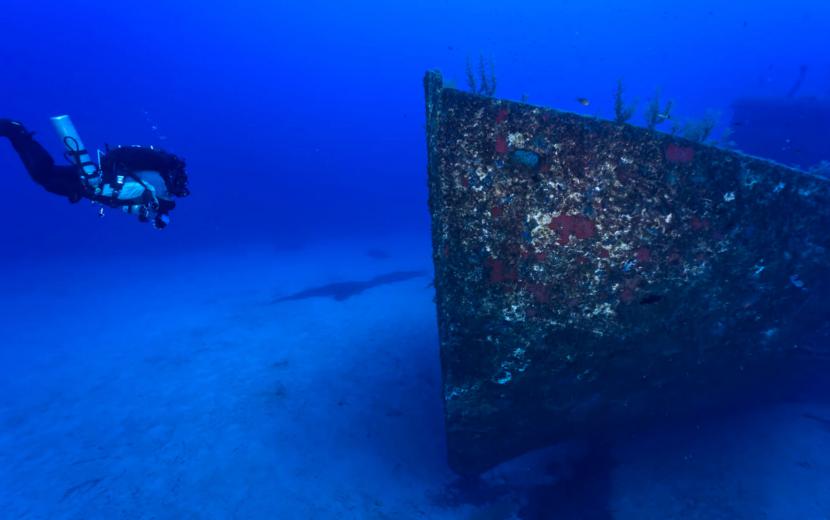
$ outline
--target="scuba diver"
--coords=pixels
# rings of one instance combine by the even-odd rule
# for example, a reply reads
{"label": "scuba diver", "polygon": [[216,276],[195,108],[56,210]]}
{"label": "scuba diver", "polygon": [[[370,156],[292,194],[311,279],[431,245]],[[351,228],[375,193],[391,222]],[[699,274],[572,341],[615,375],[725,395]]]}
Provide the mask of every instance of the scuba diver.
{"label": "scuba diver", "polygon": [[[70,165],[57,165],[49,153],[20,122],[8,119],[0,119],[0,136],[8,138],[32,179],[51,193],[66,197],[73,204],[85,198],[104,206],[121,209],[126,213],[136,215],[141,222],[150,222],[157,230],[166,227],[169,222],[169,213],[175,206],[174,197],[186,197],[189,193],[184,160],[170,153],[152,147],[136,146],[120,146],[99,151],[97,166],[90,158],[68,116],[60,116],[51,119],[66,149],[64,155]],[[98,213],[103,217],[103,206]]]}

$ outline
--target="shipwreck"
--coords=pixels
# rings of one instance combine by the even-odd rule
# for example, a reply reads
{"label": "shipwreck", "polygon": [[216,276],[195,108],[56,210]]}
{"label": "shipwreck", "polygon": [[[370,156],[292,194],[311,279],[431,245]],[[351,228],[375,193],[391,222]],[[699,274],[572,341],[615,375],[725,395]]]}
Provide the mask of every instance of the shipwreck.
{"label": "shipwreck", "polygon": [[611,431],[646,420],[662,420],[718,404],[737,390],[781,372],[792,358],[821,348],[827,336],[830,241],[830,185],[827,180],[767,161],[634,126],[444,88],[440,74],[432,72],[425,76],[429,185],[435,279],[449,463],[460,474],[475,474],[524,452],[563,440]]}

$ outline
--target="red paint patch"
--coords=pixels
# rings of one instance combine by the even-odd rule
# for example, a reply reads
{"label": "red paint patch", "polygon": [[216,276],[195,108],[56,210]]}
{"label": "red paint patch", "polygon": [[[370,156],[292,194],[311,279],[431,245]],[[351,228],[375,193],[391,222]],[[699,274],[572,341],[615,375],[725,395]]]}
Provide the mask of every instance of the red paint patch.
{"label": "red paint patch", "polygon": [[503,215],[503,208],[500,206],[496,206],[492,207],[490,212],[492,217],[499,217]]}
{"label": "red paint patch", "polygon": [[516,271],[505,266],[504,262],[501,260],[492,258],[487,260],[487,265],[489,268],[489,279],[490,283],[501,283],[507,281],[516,281],[518,277]]}
{"label": "red paint patch", "polygon": [[624,287],[634,289],[638,288],[642,282],[642,278],[639,276],[629,278],[625,279],[623,283]]}
{"label": "red paint patch", "polygon": [[676,264],[680,262],[681,258],[681,254],[677,251],[673,251],[667,256],[667,261],[672,264]]}
{"label": "red paint patch", "polygon": [[552,219],[548,227],[558,233],[558,243],[561,245],[567,245],[570,241],[571,236],[581,239],[589,238],[594,236],[596,232],[595,224],[589,218],[579,215],[561,215]]}
{"label": "red paint patch", "polygon": [[541,303],[546,304],[550,302],[550,293],[548,287],[544,285],[540,284],[528,284],[526,287],[527,291],[532,295],[537,303]]}
{"label": "red paint patch", "polygon": [[666,158],[669,162],[683,164],[693,161],[695,154],[695,150],[691,147],[683,147],[673,143],[668,145],[666,152]]}
{"label": "red paint patch", "polygon": [[709,221],[706,219],[701,219],[696,216],[693,216],[690,223],[692,229],[696,231],[709,229]]}
{"label": "red paint patch", "polygon": [[637,290],[643,280],[639,277],[631,277],[633,278],[628,278],[623,281],[620,296],[621,301],[625,303],[629,303],[634,300]]}
{"label": "red paint patch", "polygon": [[651,261],[652,257],[650,249],[645,247],[641,247],[636,251],[635,256],[638,262],[643,263],[647,263]]}
{"label": "red paint patch", "polygon": [[500,124],[506,120],[509,114],[509,110],[506,108],[501,108],[498,112],[495,120],[496,124]]}
{"label": "red paint patch", "polygon": [[505,249],[509,258],[514,258],[521,255],[522,252],[525,248],[521,244],[517,243],[510,243],[505,245]]}
{"label": "red paint patch", "polygon": [[597,255],[601,258],[609,258],[610,254],[609,251],[603,248],[600,248],[598,251]]}
{"label": "red paint patch", "polygon": [[543,253],[537,253],[535,256],[536,261],[540,263],[544,262],[546,261],[548,257],[547,253],[541,252]]}
{"label": "red paint patch", "polygon": [[501,154],[506,154],[508,146],[507,141],[505,136],[500,135],[496,138],[495,149],[496,153]]}

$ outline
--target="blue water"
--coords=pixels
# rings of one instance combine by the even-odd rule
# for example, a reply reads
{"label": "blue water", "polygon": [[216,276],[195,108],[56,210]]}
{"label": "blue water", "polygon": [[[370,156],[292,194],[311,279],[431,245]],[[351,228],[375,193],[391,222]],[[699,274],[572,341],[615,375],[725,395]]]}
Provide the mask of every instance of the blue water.
{"label": "blue water", "polygon": [[[0,518],[510,518],[518,506],[506,500],[438,500],[455,480],[444,459],[437,335],[428,277],[377,288],[343,302],[314,299],[274,308],[272,299],[314,285],[366,279],[388,271],[431,269],[422,76],[432,68],[464,88],[466,61],[483,55],[495,65],[499,96],[610,119],[618,78],[643,109],[656,88],[673,101],[675,119],[701,118],[709,109],[720,112],[716,140],[730,124],[732,103],[740,97],[785,97],[806,65],[797,96],[830,100],[830,4],[816,0],[719,2],[494,1],[354,2],[175,1],[73,2],[6,0],[0,10],[0,116],[20,119],[57,158],[62,152],[48,117],[69,113],[87,145],[144,144],[158,145],[186,158],[193,192],[173,210],[171,226],[161,232],[112,210],[101,219],[89,203],[70,204],[34,185],[5,139],[0,144],[0,167],[6,195],[0,207],[0,296]],[[701,435],[650,433],[668,441],[651,443],[647,435],[618,448],[616,469],[605,477],[596,497],[609,502],[608,516],[618,518],[830,518],[830,438],[823,423],[802,418],[828,416],[828,410],[792,407],[763,410],[703,427]]]}

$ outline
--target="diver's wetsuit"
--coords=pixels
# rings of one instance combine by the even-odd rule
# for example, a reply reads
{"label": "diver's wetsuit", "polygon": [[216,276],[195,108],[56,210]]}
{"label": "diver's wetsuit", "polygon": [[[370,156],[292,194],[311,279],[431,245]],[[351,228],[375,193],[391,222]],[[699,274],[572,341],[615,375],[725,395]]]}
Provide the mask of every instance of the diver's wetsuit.
{"label": "diver's wetsuit", "polygon": [[19,123],[10,120],[0,119],[0,136],[7,137],[16,151],[32,179],[51,193],[67,197],[71,203],[77,202],[84,197],[85,191],[78,168],[70,165],[64,166],[56,166],[53,159],[46,149],[33,138],[33,134],[29,132]]}

